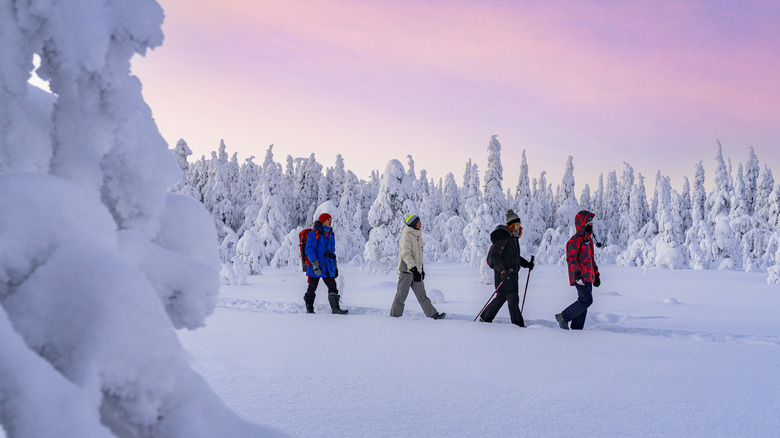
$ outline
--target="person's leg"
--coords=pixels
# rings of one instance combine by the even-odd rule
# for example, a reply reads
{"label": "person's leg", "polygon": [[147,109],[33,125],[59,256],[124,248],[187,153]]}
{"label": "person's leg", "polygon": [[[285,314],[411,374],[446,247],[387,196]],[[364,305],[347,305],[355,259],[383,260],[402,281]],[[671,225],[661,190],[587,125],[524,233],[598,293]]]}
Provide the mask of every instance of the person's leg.
{"label": "person's leg", "polygon": [[521,327],[525,327],[523,318],[520,310],[519,303],[519,293],[509,293],[505,294],[509,309],[510,317],[512,323]]}
{"label": "person's leg", "polygon": [[399,273],[397,288],[397,291],[394,297],[390,312],[390,316],[394,317],[398,317],[402,316],[405,307],[404,303],[408,295],[409,289],[413,281],[413,275],[410,273],[402,273]]}
{"label": "person's leg", "polygon": [[333,314],[346,314],[349,312],[346,310],[341,310],[339,303],[340,297],[335,279],[329,277],[327,278],[323,278],[323,281],[328,288],[328,298]]}
{"label": "person's leg", "polygon": [[424,281],[418,282],[412,282],[411,287],[417,298],[417,299],[421,306],[424,313],[427,317],[431,317],[437,314],[438,312],[433,305],[431,301],[428,297],[424,285]]}
{"label": "person's leg", "polygon": [[[588,308],[593,303],[592,292],[592,283],[585,283],[583,286],[575,284],[578,294],[578,299],[563,311],[562,315],[565,321],[572,321],[572,329],[574,329],[573,321],[581,315],[585,314]],[[582,323],[581,329],[584,324],[584,315],[582,321],[578,320],[578,323]]]}
{"label": "person's leg", "polygon": [[316,295],[315,292],[318,286],[320,278],[316,277],[308,277],[308,283],[307,290],[303,298],[307,309],[307,313],[314,313],[313,308]]}
{"label": "person's leg", "polygon": [[507,299],[506,295],[501,292],[497,292],[492,300],[484,310],[481,315],[482,320],[485,322],[492,322],[496,315]]}
{"label": "person's leg", "polygon": [[587,309],[584,311],[579,315],[571,321],[570,328],[572,330],[581,330],[583,329],[587,314]]}

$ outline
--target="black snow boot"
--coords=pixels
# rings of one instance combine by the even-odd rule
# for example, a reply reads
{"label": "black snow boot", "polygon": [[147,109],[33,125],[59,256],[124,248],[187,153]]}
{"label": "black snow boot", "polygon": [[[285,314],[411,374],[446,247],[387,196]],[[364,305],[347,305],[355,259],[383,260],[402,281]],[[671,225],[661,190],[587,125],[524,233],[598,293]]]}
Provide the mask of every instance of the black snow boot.
{"label": "black snow boot", "polygon": [[348,310],[344,310],[340,309],[339,302],[340,296],[337,294],[329,294],[328,296],[329,302],[331,306],[332,312],[332,314],[348,314]]}
{"label": "black snow boot", "polygon": [[306,304],[306,313],[309,314],[314,314],[314,305],[312,304]]}
{"label": "black snow boot", "polygon": [[568,324],[564,319],[562,315],[563,314],[556,314],[555,317],[557,321],[559,324],[560,328],[565,330],[569,330],[569,328]]}
{"label": "black snow boot", "polygon": [[446,313],[437,313],[433,315],[430,317],[436,320],[441,319],[442,319],[446,317]]}

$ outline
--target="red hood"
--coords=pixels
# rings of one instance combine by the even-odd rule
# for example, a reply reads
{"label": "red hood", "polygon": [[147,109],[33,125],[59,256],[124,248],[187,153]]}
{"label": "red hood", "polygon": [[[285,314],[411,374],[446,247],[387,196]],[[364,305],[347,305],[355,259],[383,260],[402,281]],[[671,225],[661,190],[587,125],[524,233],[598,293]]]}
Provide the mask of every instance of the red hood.
{"label": "red hood", "polygon": [[576,215],[575,220],[575,224],[577,233],[581,234],[585,234],[585,225],[592,220],[596,215],[586,210],[582,210]]}

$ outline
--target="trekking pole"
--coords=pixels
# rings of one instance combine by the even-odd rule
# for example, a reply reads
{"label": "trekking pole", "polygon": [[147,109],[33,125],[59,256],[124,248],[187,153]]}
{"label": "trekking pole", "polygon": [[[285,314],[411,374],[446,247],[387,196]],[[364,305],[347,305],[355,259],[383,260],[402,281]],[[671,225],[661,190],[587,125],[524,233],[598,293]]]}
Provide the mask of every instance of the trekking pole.
{"label": "trekking pole", "polygon": [[504,281],[502,281],[490,297],[486,304],[485,305],[474,320],[475,323],[477,320],[488,305],[492,299],[495,294],[497,293],[498,289],[502,286],[503,282]]}
{"label": "trekking pole", "polygon": [[[523,310],[528,287],[528,283],[530,279],[530,276],[531,270],[529,270],[526,283],[523,299],[521,309],[521,315]],[[531,263],[535,262],[534,261],[535,256],[532,256],[531,259]]]}

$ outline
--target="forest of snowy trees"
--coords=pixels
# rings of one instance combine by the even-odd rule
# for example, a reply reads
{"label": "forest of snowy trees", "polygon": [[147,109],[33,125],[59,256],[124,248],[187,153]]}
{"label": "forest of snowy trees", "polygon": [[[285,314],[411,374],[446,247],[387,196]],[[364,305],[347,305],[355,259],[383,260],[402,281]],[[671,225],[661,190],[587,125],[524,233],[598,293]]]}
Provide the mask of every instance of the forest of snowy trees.
{"label": "forest of snowy trees", "polygon": [[405,216],[415,212],[425,222],[427,261],[457,262],[481,267],[481,280],[488,283],[491,278],[483,259],[490,244],[489,233],[504,220],[506,209],[513,208],[521,218],[524,229],[521,244],[523,254],[536,256],[537,263],[565,263],[565,244],[574,231],[573,217],[582,208],[596,213],[595,235],[604,246],[596,251],[600,262],[623,266],[736,270],[768,272],[768,283],[780,283],[780,185],[776,185],[770,167],[761,165],[752,147],[745,162],[734,167],[730,159],[724,159],[720,142],[716,146],[713,190],[706,192],[704,162],[696,164],[692,181],[685,177],[681,193],[671,187],[670,178],[658,171],[647,194],[646,177],[626,163],[622,169],[600,175],[596,189],[586,186],[576,194],[573,156],[568,156],[562,181],[555,187],[542,171],[538,178],[531,178],[523,150],[519,180],[513,190],[504,187],[500,142],[493,135],[487,146],[487,167],[480,178],[480,169],[469,159],[459,184],[452,172],[436,181],[423,170],[417,173],[412,155],[407,156],[406,168],[399,160],[390,160],[382,174],[374,170],[366,181],[345,168],[343,157],[338,154],[335,166],[326,168],[312,155],[307,158],[287,157],[284,163],[275,161],[271,144],[262,163],[256,163],[253,156],[239,164],[237,154],[229,155],[223,141],[211,157],[189,162],[192,153],[183,139],[173,149],[182,171],[182,180],[173,190],[201,201],[212,214],[218,229],[225,281],[242,283],[247,275],[260,274],[265,267],[299,266],[297,235],[320,211],[332,214],[337,237],[337,254],[341,262],[365,267],[374,272],[390,272],[396,268],[398,236]]}

